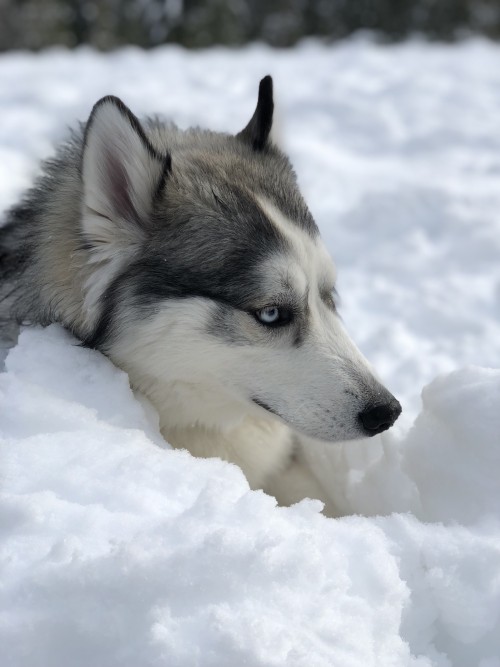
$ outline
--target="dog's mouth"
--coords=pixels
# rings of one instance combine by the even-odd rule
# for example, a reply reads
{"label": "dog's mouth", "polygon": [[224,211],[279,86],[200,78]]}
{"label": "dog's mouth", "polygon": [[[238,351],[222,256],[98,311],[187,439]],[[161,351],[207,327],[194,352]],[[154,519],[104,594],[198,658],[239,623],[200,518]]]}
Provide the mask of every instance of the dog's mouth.
{"label": "dog's mouth", "polygon": [[254,397],[251,397],[251,401],[263,409],[275,416],[281,418],[281,416],[266,403],[258,398]]}

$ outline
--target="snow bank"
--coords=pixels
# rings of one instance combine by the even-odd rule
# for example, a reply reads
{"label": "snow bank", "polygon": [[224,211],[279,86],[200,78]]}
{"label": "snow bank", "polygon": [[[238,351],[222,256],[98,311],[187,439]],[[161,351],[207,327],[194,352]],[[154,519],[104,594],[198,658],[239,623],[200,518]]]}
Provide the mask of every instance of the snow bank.
{"label": "snow bank", "polygon": [[[273,498],[250,490],[239,469],[222,461],[193,459],[187,453],[161,447],[153,410],[133,397],[126,376],[98,353],[82,348],[66,333],[54,325],[44,330],[26,329],[6,360],[6,372],[0,375],[2,491],[1,498],[2,581],[0,591],[0,643],[5,667],[113,665],[225,666],[243,664],[259,666],[409,666],[470,667],[472,658],[482,667],[497,667],[500,653],[500,502],[491,499],[500,471],[498,443],[500,372],[472,369],[438,380],[425,391],[424,410],[401,448],[399,464],[378,462],[378,485],[400,476],[392,491],[393,509],[417,489],[419,518],[448,521],[449,526],[425,524],[408,514],[374,519],[352,517],[334,521],[323,518],[318,501],[305,501],[292,508],[277,508]],[[346,462],[335,471],[348,490],[353,469]],[[360,497],[369,513],[368,484],[357,484],[365,492]],[[482,519],[468,528],[453,522]],[[481,428],[470,428],[471,415]]]}
{"label": "snow bank", "polygon": [[417,514],[426,521],[456,521],[468,524],[491,517],[500,518],[500,370],[468,368],[437,379],[423,391],[423,412],[417,419],[402,448],[403,467],[418,486],[421,506]]}
{"label": "snow bank", "polygon": [[422,393],[423,408],[410,431],[403,439],[397,438],[390,432],[373,441],[362,440],[333,447],[321,444],[311,443],[309,459],[316,473],[332,491],[332,499],[343,512],[371,515],[410,511],[424,521],[470,524],[490,518],[500,519],[500,370],[471,367],[436,378]]}
{"label": "snow bank", "polygon": [[184,126],[199,124],[228,132],[242,129],[254,107],[257,80],[269,71],[275,78],[278,104],[283,110],[282,134],[315,217],[338,265],[344,320],[386,383],[402,400],[408,427],[419,410],[421,387],[445,372],[423,391],[421,414],[406,434],[401,426],[378,439],[333,447],[310,443],[310,461],[347,518],[327,521],[314,500],[284,509],[263,493],[251,492],[239,469],[217,460],[198,460],[167,447],[159,436],[155,411],[131,393],[126,376],[100,355],[82,348],[60,328],[26,330],[10,352],[0,382],[0,663],[2,667],[155,667],[237,667],[500,667],[500,371],[472,367],[449,374],[459,366],[497,366],[500,358],[500,136],[497,131],[500,90],[499,47],[478,40],[451,47],[413,43],[389,48],[354,40],[329,49],[309,43],[287,53],[256,46],[235,52],[220,49],[194,54],[170,47],[145,53],[133,48],[104,56],[87,51],[0,56],[0,208],[13,204],[68,123],[86,116],[98,96],[119,94],[138,114],[163,111]]}

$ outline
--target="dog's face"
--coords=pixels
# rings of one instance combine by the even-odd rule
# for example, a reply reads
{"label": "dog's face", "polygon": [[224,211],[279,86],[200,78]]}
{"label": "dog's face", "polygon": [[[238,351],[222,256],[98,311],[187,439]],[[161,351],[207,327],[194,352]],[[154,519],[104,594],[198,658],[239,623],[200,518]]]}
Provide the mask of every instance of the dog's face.
{"label": "dog's face", "polygon": [[82,230],[92,271],[88,281],[86,306],[96,325],[88,343],[99,347],[129,372],[134,385],[153,398],[161,412],[167,412],[170,425],[183,426],[196,423],[210,427],[229,427],[246,414],[277,417],[307,436],[333,441],[372,435],[390,427],[400,413],[399,403],[374,377],[368,365],[346,333],[336,310],[335,271],[315,224],[301,196],[288,160],[269,140],[272,115],[271,78],[262,80],[256,111],[247,127],[236,137],[198,131],[182,132],[153,123],[144,129],[127,108],[115,98],[106,98],[96,105],[87,126],[82,166],[84,193]]}

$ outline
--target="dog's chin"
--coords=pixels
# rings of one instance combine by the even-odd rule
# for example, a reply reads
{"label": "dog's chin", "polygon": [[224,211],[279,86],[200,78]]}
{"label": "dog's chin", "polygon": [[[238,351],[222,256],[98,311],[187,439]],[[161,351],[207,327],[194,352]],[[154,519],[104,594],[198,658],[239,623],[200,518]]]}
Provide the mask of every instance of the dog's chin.
{"label": "dog's chin", "polygon": [[339,432],[325,432],[314,428],[308,429],[296,424],[279,414],[279,412],[270,406],[264,401],[256,397],[252,397],[251,402],[262,410],[271,416],[286,424],[290,429],[300,436],[326,444],[334,444],[348,441],[366,439],[369,437],[361,428],[355,428]]}
{"label": "dog's chin", "polygon": [[368,440],[369,436],[359,430],[326,435],[315,432],[302,429],[289,425],[296,432],[298,436],[306,437],[309,440],[328,445],[337,445],[342,443],[355,441]]}

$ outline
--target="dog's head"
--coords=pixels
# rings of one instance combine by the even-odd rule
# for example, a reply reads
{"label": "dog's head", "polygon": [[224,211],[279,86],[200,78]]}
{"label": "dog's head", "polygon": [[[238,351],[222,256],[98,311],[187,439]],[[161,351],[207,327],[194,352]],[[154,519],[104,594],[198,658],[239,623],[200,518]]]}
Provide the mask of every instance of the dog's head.
{"label": "dog's head", "polygon": [[198,130],[182,131],[154,120],[142,124],[118,98],[106,97],[95,105],[86,128],[82,161],[83,202],[82,234],[91,272],[87,284],[86,308],[96,321],[88,343],[103,350],[129,372],[134,385],[148,394],[172,425],[198,424],[225,428],[249,412],[276,417],[311,437],[334,441],[376,434],[390,427],[402,410],[394,397],[375,379],[367,363],[345,331],[336,309],[335,270],[313,219],[301,195],[289,161],[270,139],[273,110],[271,77],[262,79],[255,113],[243,131],[234,136]]}

